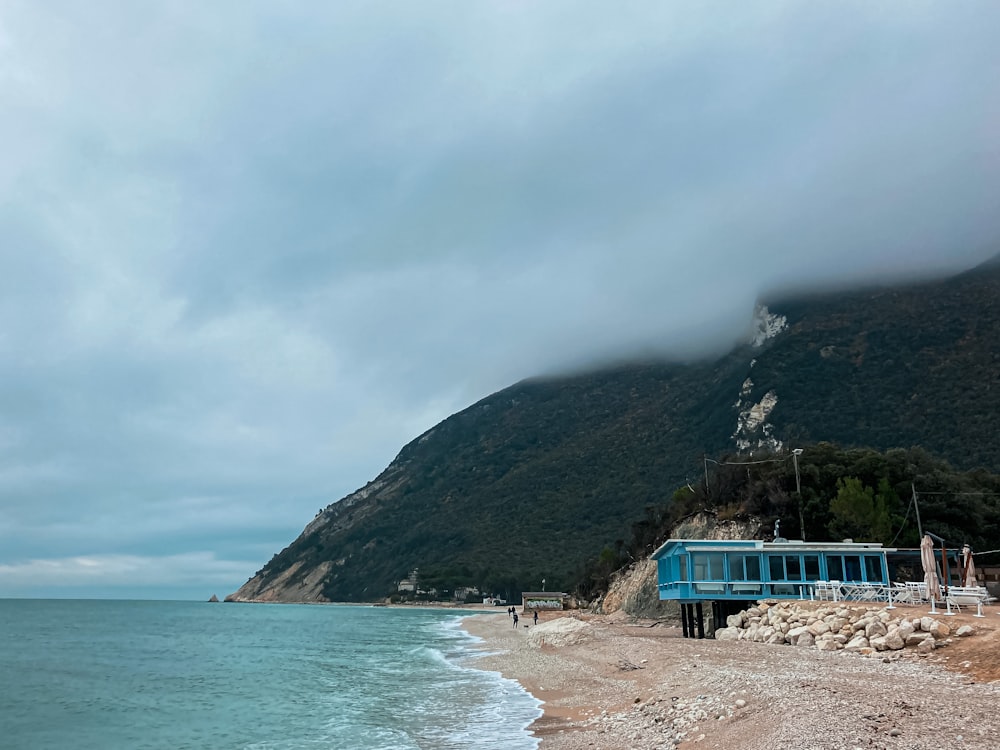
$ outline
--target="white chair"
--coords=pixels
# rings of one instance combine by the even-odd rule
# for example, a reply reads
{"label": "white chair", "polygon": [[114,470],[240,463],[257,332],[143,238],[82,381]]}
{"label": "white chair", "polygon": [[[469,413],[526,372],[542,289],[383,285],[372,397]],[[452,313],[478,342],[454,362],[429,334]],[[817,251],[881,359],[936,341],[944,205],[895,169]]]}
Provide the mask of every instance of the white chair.
{"label": "white chair", "polygon": [[841,597],[841,583],[838,581],[816,581],[814,586],[816,598],[822,600],[827,600],[838,601]]}
{"label": "white chair", "polygon": [[893,584],[892,591],[892,601],[895,603],[909,604],[914,602],[914,596],[908,587],[903,583],[897,583],[899,582]]}
{"label": "white chair", "polygon": [[950,587],[946,596],[947,614],[951,614],[951,607],[953,606],[960,611],[962,606],[977,606],[977,611],[976,617],[984,617],[982,610],[982,606],[988,595],[982,587]]}
{"label": "white chair", "polygon": [[840,601],[843,597],[842,583],[838,580],[830,579],[829,584],[832,595],[832,600],[835,602]]}
{"label": "white chair", "polygon": [[911,581],[904,584],[910,592],[914,601],[923,602],[928,601],[928,593],[926,585],[924,582],[913,582]]}

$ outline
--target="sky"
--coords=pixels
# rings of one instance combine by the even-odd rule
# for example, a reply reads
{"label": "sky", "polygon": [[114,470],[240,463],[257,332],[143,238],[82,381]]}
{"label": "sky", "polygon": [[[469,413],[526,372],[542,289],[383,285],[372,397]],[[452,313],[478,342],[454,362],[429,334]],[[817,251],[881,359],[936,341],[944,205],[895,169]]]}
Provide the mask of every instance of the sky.
{"label": "sky", "polygon": [[0,1],[0,597],[219,598],[234,591],[295,537],[319,510],[372,480],[408,442],[451,414],[527,376],[570,372],[631,356],[691,357],[721,350],[748,334],[755,300],[767,289],[881,282],[962,271],[1000,252],[1000,3],[993,2],[446,2],[44,2]]}

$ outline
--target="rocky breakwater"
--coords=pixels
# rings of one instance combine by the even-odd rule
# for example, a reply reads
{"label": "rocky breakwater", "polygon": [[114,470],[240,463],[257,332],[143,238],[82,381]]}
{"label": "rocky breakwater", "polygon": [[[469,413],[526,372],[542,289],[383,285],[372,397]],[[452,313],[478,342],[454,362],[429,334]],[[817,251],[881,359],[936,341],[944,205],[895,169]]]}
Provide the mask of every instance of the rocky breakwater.
{"label": "rocky breakwater", "polygon": [[773,644],[785,644],[828,651],[842,650],[866,655],[912,649],[925,654],[951,642],[951,636],[962,637],[973,634],[974,629],[967,625],[958,628],[954,634],[947,623],[930,616],[914,617],[884,608],[848,606],[844,604],[818,607],[805,602],[768,600],[727,618],[727,627],[716,630],[716,640],[743,640]]}

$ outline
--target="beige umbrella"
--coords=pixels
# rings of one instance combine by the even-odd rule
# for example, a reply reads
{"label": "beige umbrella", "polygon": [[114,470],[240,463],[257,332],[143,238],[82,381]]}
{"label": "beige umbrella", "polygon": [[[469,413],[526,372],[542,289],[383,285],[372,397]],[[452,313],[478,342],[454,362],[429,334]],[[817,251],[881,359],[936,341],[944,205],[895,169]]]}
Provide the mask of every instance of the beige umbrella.
{"label": "beige umbrella", "polygon": [[934,548],[932,539],[928,535],[924,535],[920,543],[921,561],[924,572],[924,582],[930,599],[932,603],[932,610],[934,601],[940,599],[940,586],[934,554]]}
{"label": "beige umbrella", "polygon": [[977,576],[972,552],[970,546],[964,545],[962,552],[963,569],[962,578],[962,582],[963,586],[971,588],[978,588]]}

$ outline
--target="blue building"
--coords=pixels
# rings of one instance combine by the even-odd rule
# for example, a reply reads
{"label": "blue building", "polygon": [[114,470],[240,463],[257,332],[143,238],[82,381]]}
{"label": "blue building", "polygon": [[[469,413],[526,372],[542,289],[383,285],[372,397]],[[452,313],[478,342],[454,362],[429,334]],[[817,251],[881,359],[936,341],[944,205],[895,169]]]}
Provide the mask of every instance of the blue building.
{"label": "blue building", "polygon": [[819,591],[846,598],[878,598],[890,583],[886,553],[896,551],[877,544],[846,542],[806,542],[780,539],[770,542],[755,540],[708,540],[670,539],[651,555],[657,562],[658,591],[660,600],[674,600],[680,602],[685,635],[704,635],[702,603],[712,602],[714,623],[746,606],[745,602],[763,599],[811,598]]}

